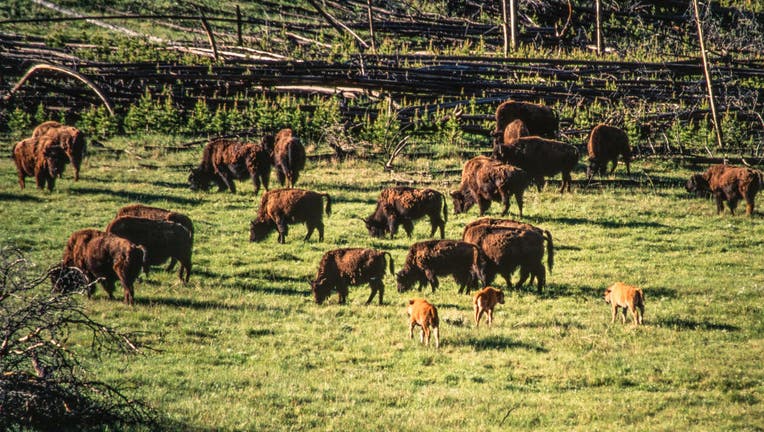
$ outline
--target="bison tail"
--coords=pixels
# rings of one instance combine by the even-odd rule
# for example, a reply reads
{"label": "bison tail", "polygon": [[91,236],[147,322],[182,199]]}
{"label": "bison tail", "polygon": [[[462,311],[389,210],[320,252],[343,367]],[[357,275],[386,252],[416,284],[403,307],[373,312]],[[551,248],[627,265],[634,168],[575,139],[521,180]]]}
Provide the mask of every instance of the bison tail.
{"label": "bison tail", "polygon": [[547,264],[550,274],[552,271],[554,260],[554,250],[552,236],[548,230],[544,230],[545,236],[547,243]]}
{"label": "bison tail", "polygon": [[327,216],[331,216],[332,211],[331,208],[331,199],[329,194],[327,193],[323,193],[322,196],[325,196],[327,201],[326,203],[326,207],[325,209]]}
{"label": "bison tail", "polygon": [[473,261],[472,265],[476,275],[483,287],[487,285],[486,281],[485,268],[485,258],[483,252],[480,247],[475,244],[471,244],[475,250],[475,253],[473,257]]}
{"label": "bison tail", "polygon": [[384,252],[384,255],[387,255],[389,258],[389,269],[391,274],[394,275],[395,275],[394,264],[393,258],[391,254],[388,252]]}
{"label": "bison tail", "polygon": [[444,222],[447,222],[448,220],[448,211],[447,200],[443,194],[441,194],[440,197],[442,201],[443,205],[442,212],[443,210],[443,216]]}
{"label": "bison tail", "polygon": [[142,256],[141,262],[143,270],[146,275],[148,275],[150,271],[150,267],[148,257],[148,252],[146,248],[142,245],[136,245],[137,249],[141,250]]}

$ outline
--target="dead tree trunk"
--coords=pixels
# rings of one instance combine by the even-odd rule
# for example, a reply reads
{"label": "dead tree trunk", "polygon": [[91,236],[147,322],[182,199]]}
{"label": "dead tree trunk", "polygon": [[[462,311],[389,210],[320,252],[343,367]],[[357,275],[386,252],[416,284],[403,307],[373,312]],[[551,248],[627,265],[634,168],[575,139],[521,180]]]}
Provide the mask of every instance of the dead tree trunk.
{"label": "dead tree trunk", "polygon": [[704,73],[707,85],[709,103],[717,139],[717,144],[720,149],[724,147],[721,128],[719,122],[715,104],[712,81],[709,69],[705,47],[699,8],[697,0],[693,0],[693,4],[697,28]]}

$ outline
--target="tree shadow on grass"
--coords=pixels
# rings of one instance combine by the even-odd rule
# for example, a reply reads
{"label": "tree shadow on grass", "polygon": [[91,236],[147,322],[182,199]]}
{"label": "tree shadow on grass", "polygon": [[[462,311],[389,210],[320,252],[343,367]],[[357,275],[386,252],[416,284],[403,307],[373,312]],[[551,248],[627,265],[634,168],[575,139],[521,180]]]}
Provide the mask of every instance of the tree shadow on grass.
{"label": "tree shadow on grass", "polygon": [[29,202],[43,202],[44,200],[39,197],[31,195],[14,194],[4,193],[0,193],[0,202],[10,201]]}
{"label": "tree shadow on grass", "polygon": [[573,225],[580,225],[584,224],[591,225],[597,225],[606,228],[666,228],[670,226],[658,222],[650,221],[636,221],[634,220],[625,222],[603,219],[588,219],[562,216],[560,217],[547,217],[538,215],[536,216],[530,216],[526,218],[536,223],[555,222]]}
{"label": "tree shadow on grass", "polygon": [[[542,293],[542,297],[554,299],[562,297],[579,297],[583,300],[602,300],[604,303],[604,294],[606,286],[596,286],[581,285],[573,286],[561,284],[547,284]],[[652,287],[654,288],[644,289],[645,298],[649,300],[651,298],[668,298],[672,299],[677,298],[677,290],[663,287]]]}
{"label": "tree shadow on grass", "polygon": [[717,323],[710,321],[698,321],[677,317],[668,317],[653,321],[651,324],[660,325],[658,326],[673,328],[679,330],[710,330],[733,331],[738,331],[741,329],[737,326],[723,323]]}
{"label": "tree shadow on grass", "polygon": [[186,198],[165,194],[139,193],[116,189],[98,188],[83,188],[75,186],[69,190],[74,194],[103,194],[121,198],[130,201],[150,204],[156,202],[168,201],[186,205],[199,204],[202,200]]}
{"label": "tree shadow on grass", "polygon": [[494,350],[523,349],[540,353],[545,353],[550,351],[548,349],[540,345],[527,343],[503,336],[493,335],[481,337],[469,337],[465,339],[458,339],[451,342],[455,345],[466,346],[470,346],[477,351]]}
{"label": "tree shadow on grass", "polygon": [[229,310],[241,310],[243,306],[231,306],[215,302],[194,300],[187,298],[160,298],[141,296],[143,297],[136,297],[135,302],[138,305],[147,306],[160,305],[164,306],[188,308],[200,310],[218,309]]}

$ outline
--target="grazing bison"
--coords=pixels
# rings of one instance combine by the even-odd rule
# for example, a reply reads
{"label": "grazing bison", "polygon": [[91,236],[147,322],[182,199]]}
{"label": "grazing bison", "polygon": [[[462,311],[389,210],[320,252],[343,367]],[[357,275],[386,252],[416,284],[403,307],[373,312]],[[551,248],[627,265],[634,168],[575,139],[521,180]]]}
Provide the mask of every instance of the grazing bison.
{"label": "grazing bison", "polygon": [[265,136],[260,144],[246,143],[228,139],[219,139],[209,142],[204,148],[201,162],[198,167],[192,169],[188,179],[189,184],[192,190],[209,190],[212,181],[218,185],[218,192],[227,189],[235,194],[236,190],[234,179],[243,180],[251,178],[254,185],[255,194],[259,193],[261,182],[267,192],[269,182],[271,163],[270,153],[273,141],[273,136]]}
{"label": "grazing bison", "polygon": [[315,302],[321,304],[330,294],[332,289],[336,287],[339,297],[339,303],[343,305],[348,297],[348,285],[360,285],[368,283],[371,289],[371,293],[366,304],[370,304],[376,293],[379,293],[379,305],[383,302],[384,287],[383,280],[385,272],[385,255],[389,256],[389,272],[394,275],[394,266],[393,259],[390,253],[372,249],[352,248],[330,250],[324,254],[321,260],[316,277],[310,284]]}
{"label": "grazing bison", "polygon": [[[114,286],[116,279],[120,281],[124,291],[124,302],[130,305],[134,304],[134,283],[137,279],[142,269],[147,270],[146,255],[145,249],[125,239],[112,234],[92,229],[85,229],[73,233],[67,241],[62,260],[62,267],[76,267],[81,269],[91,283],[98,279],[110,298],[113,298]],[[58,279],[58,272],[52,272],[51,276],[54,281]],[[94,288],[90,286],[87,294],[90,299]]]}
{"label": "grazing bison", "polygon": [[365,224],[370,235],[374,237],[382,237],[388,232],[393,239],[401,224],[410,239],[413,231],[413,221],[428,215],[431,226],[431,237],[439,228],[441,237],[444,238],[444,231],[447,218],[447,204],[443,195],[438,191],[431,189],[418,189],[401,186],[386,188],[380,193],[374,213],[364,220]]}
{"label": "grazing bison", "polygon": [[[513,195],[518,204],[519,213],[522,218],[523,200],[524,191],[530,183],[530,178],[524,170],[492,160],[482,164],[473,172],[474,180],[464,182],[465,171],[463,172],[463,185],[459,190],[451,192],[455,213],[466,212],[477,202],[481,216],[489,209],[492,201],[502,202],[503,206],[502,215],[506,215],[510,205],[509,200]],[[468,167],[464,166],[466,171]]]}
{"label": "grazing bison", "polygon": [[407,313],[409,317],[409,338],[413,339],[414,326],[420,326],[422,330],[420,334],[420,342],[428,346],[429,344],[431,331],[435,339],[435,349],[439,348],[439,319],[436,307],[424,299],[410,299],[407,308]]}
{"label": "grazing bison", "polygon": [[501,163],[487,156],[478,156],[469,160],[465,163],[462,171],[459,189],[449,192],[452,198],[455,214],[459,214],[465,212],[478,201],[474,194],[479,188],[477,181],[478,172],[483,166],[492,164]]}
{"label": "grazing bison", "polygon": [[627,134],[619,128],[603,124],[599,124],[592,129],[587,146],[589,165],[587,168],[587,178],[591,178],[596,172],[604,176],[609,162],[613,164],[610,174],[613,173],[618,163],[618,156],[622,157],[627,170],[627,174],[630,174],[631,151]]}
{"label": "grazing bison", "polygon": [[511,276],[519,266],[521,273],[517,287],[522,286],[530,276],[537,279],[537,289],[539,293],[545,284],[546,273],[543,265],[544,241],[547,241],[547,265],[551,272],[553,265],[554,251],[551,233],[529,225],[508,221],[503,222],[487,220],[482,223],[475,223],[465,228],[463,240],[478,245],[485,256],[486,262],[484,270],[484,284],[490,284],[498,273],[503,276],[509,288],[512,287]]}
{"label": "grazing bison", "polygon": [[503,103],[498,106],[495,114],[496,124],[496,128],[493,133],[494,137],[498,140],[503,136],[506,127],[512,122],[517,119],[522,120],[528,132],[526,135],[542,136],[548,138],[555,138],[558,132],[558,120],[556,115],[552,109],[546,106],[523,102],[513,101],[510,100]]}
{"label": "grazing bison", "polygon": [[502,145],[495,146],[493,150],[493,157],[501,161],[524,169],[534,180],[540,191],[544,182],[544,176],[552,176],[562,172],[562,183],[560,189],[561,194],[564,190],[570,191],[572,179],[570,174],[576,166],[579,156],[578,151],[574,146],[557,141],[532,136],[518,138]]}
{"label": "grazing bison", "polygon": [[49,191],[53,190],[55,183],[55,179],[60,176],[64,169],[67,161],[67,157],[64,151],[60,146],[54,145],[49,137],[45,136],[40,138],[28,138],[21,141],[16,144],[13,150],[13,156],[18,175],[18,181],[21,189],[25,189],[25,180],[26,176],[35,177],[37,188],[42,189],[46,187]]}
{"label": "grazing bison", "polygon": [[462,241],[448,240],[430,240],[413,244],[410,248],[403,269],[396,275],[399,293],[410,290],[416,282],[420,291],[428,281],[433,293],[439,285],[438,276],[452,275],[459,288],[459,293],[465,292],[469,293],[470,289],[477,288],[478,282],[484,279],[483,273],[484,261],[480,251],[476,245]]}
{"label": "grazing bison", "polygon": [[149,265],[159,265],[170,259],[177,260],[180,264],[178,275],[180,279],[184,284],[188,283],[192,266],[192,257],[193,239],[190,232],[181,224],[163,220],[158,220],[129,216],[124,216],[114,219],[107,227],[105,231],[126,239],[146,249],[146,260]]}
{"label": "grazing bison", "polygon": [[755,205],[755,196],[762,187],[762,177],[760,172],[748,168],[717,164],[708,168],[706,172],[694,174],[688,181],[686,185],[686,191],[700,194],[705,193],[710,193],[714,196],[717,207],[717,215],[724,210],[724,201],[726,201],[732,215],[739,202],[743,198],[746,202],[746,214],[752,217]]}
{"label": "grazing bison", "polygon": [[258,212],[257,218],[250,223],[250,241],[262,241],[274,228],[279,232],[278,243],[285,243],[285,238],[288,232],[288,224],[305,222],[308,230],[304,240],[309,240],[315,228],[319,234],[319,241],[323,241],[324,235],[324,227],[322,215],[322,197],[326,197],[326,215],[331,216],[331,197],[326,193],[320,193],[299,189],[280,189],[267,192],[263,195]]}
{"label": "grazing bison", "polygon": [[[133,204],[122,207],[118,211],[116,217],[129,216],[172,222],[178,223],[188,230],[193,243],[194,229],[193,222],[187,215],[180,213],[146,205],[140,204]],[[171,256],[171,260],[166,271],[172,270],[177,260]]]}
{"label": "grazing bison", "polygon": [[79,172],[86,148],[85,135],[78,128],[71,126],[67,126],[55,121],[46,121],[37,126],[33,131],[32,137],[40,138],[47,135],[51,138],[53,145],[58,145],[63,149],[72,165],[74,172],[74,181],[79,180]]}
{"label": "grazing bison", "polygon": [[273,152],[273,163],[276,169],[277,175],[279,182],[283,187],[286,183],[287,187],[294,187],[299,177],[300,171],[304,170],[306,158],[304,147],[291,128],[279,130],[275,138],[275,144]]}

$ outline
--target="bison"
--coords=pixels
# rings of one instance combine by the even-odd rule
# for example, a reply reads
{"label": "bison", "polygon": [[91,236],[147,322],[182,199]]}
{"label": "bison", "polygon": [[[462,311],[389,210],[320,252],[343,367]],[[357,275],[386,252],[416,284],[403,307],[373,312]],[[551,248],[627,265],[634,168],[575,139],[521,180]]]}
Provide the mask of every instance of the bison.
{"label": "bison", "polygon": [[407,313],[409,317],[409,338],[413,340],[413,331],[416,326],[421,326],[420,342],[428,346],[429,344],[431,331],[435,339],[435,349],[439,348],[439,320],[437,308],[426,300],[417,298],[409,300],[407,308]]}
{"label": "bison", "polygon": [[733,216],[738,203],[743,198],[746,202],[746,214],[752,217],[755,205],[754,198],[762,186],[762,175],[754,169],[718,164],[710,167],[703,173],[694,174],[687,182],[686,187],[687,192],[702,193],[710,193],[714,196],[717,207],[717,215],[723,211],[725,200]]}
{"label": "bison", "polygon": [[509,209],[509,200],[513,195],[518,204],[519,213],[522,218],[523,198],[524,192],[530,183],[530,178],[524,170],[505,164],[490,159],[484,163],[480,164],[472,173],[473,179],[465,181],[465,175],[469,175],[467,170],[476,166],[468,166],[475,158],[466,164],[462,176],[462,185],[459,190],[452,191],[451,194],[456,214],[467,211],[477,202],[481,216],[487,211],[493,201],[502,202],[503,206],[502,215],[506,215]]}
{"label": "bison", "polygon": [[478,156],[467,161],[462,170],[461,179],[459,188],[455,191],[450,192],[453,201],[454,211],[456,215],[467,211],[477,200],[474,195],[474,191],[479,189],[477,182],[478,171],[485,165],[500,163],[494,159],[486,156]]}
{"label": "bison", "polygon": [[494,146],[493,157],[498,160],[524,169],[533,178],[540,192],[544,182],[544,176],[552,176],[562,172],[562,183],[560,189],[561,194],[564,190],[570,191],[572,179],[570,174],[577,165],[579,155],[578,151],[574,146],[557,141],[547,139],[536,136],[531,136],[514,139],[502,145]]}
{"label": "bison", "polygon": [[25,180],[26,176],[35,177],[37,188],[42,189],[46,187],[49,191],[53,190],[55,183],[55,179],[60,176],[64,169],[68,159],[62,147],[53,144],[50,137],[46,136],[38,138],[34,137],[25,139],[17,143],[14,147],[13,152],[13,156],[18,175],[18,182],[21,189],[25,189]]}
{"label": "bison", "polygon": [[535,277],[537,281],[537,290],[539,294],[546,281],[546,274],[543,263],[544,245],[546,240],[547,266],[551,272],[554,258],[554,250],[551,233],[533,226],[512,221],[501,221],[486,219],[469,225],[464,229],[463,240],[479,246],[486,259],[484,270],[484,284],[491,284],[497,273],[501,274],[510,289],[512,287],[511,276],[519,266],[521,273],[517,287],[522,286],[526,281],[528,276]]}
{"label": "bison", "polygon": [[291,128],[279,130],[275,138],[275,144],[273,152],[273,163],[276,169],[278,179],[281,186],[294,187],[299,177],[300,171],[304,170],[306,158],[304,147]]}
{"label": "bison", "polygon": [[339,303],[344,304],[347,298],[349,285],[360,285],[368,283],[371,289],[371,293],[366,303],[370,304],[376,294],[379,293],[379,305],[383,302],[384,287],[383,280],[385,273],[385,255],[389,256],[389,269],[391,274],[395,274],[393,258],[390,253],[372,249],[354,248],[344,248],[329,251],[324,254],[319,265],[316,277],[310,284],[315,302],[321,304],[330,294],[332,289],[336,288],[339,298]]}
{"label": "bison", "polygon": [[[120,281],[124,291],[124,303],[134,305],[134,284],[142,269],[147,271],[146,253],[145,248],[134,244],[128,240],[109,233],[93,229],[86,229],[74,232],[69,238],[63,253],[61,272],[66,267],[76,267],[82,270],[91,283],[99,281],[110,298],[113,298],[114,286],[116,279]],[[92,295],[94,287],[90,286],[87,293],[89,299]],[[58,272],[52,272],[51,276],[54,281],[58,279]]]}
{"label": "bison", "polygon": [[428,215],[431,226],[431,237],[439,228],[441,238],[444,238],[444,231],[447,218],[447,204],[443,195],[438,191],[431,189],[418,189],[401,186],[386,188],[380,193],[374,213],[367,217],[364,222],[370,235],[374,237],[382,237],[388,232],[393,239],[401,224],[410,239],[413,231],[413,221]]}
{"label": "bison", "polygon": [[549,138],[555,138],[558,132],[558,118],[552,109],[546,106],[530,103],[509,100],[500,104],[497,108],[495,113],[496,125],[493,135],[497,140],[502,138],[506,127],[512,122],[517,119],[521,120],[529,132],[525,135],[534,135]]}
{"label": "bison", "polygon": [[[120,208],[117,213],[116,218],[123,216],[130,216],[165,221],[178,223],[188,230],[193,243],[194,229],[193,222],[187,215],[180,213],[146,205],[140,204],[132,204]],[[177,260],[171,256],[171,260],[166,271],[172,270]]]}
{"label": "bison", "polygon": [[484,260],[479,248],[473,244],[461,241],[451,240],[430,240],[413,244],[410,248],[403,269],[396,274],[399,293],[410,290],[416,282],[420,291],[428,281],[433,293],[439,285],[438,276],[452,275],[459,288],[458,293],[464,292],[469,293],[470,289],[477,288],[478,282],[484,280],[483,272]]}
{"label": "bison", "polygon": [[63,149],[72,165],[74,172],[74,180],[78,182],[80,168],[86,149],[85,135],[78,128],[71,126],[67,126],[55,121],[46,121],[37,126],[33,131],[32,137],[41,138],[39,137],[47,136],[51,138],[53,144],[59,146]]}
{"label": "bison", "polygon": [[209,190],[212,181],[218,185],[218,191],[229,190],[235,194],[236,190],[234,179],[243,180],[251,178],[253,182],[255,194],[259,193],[261,182],[267,192],[268,188],[271,166],[271,159],[270,154],[273,143],[273,137],[266,135],[260,144],[248,143],[227,139],[217,139],[210,142],[204,148],[201,163],[190,172],[188,179],[189,184],[192,190]]}
{"label": "bison", "polygon": [[278,243],[285,243],[285,238],[288,232],[288,224],[305,222],[308,230],[304,240],[309,240],[315,228],[319,234],[319,241],[323,241],[324,235],[324,227],[322,215],[322,197],[326,197],[327,202],[325,209],[327,216],[331,216],[331,199],[329,194],[299,189],[280,189],[267,192],[263,195],[256,219],[250,222],[250,241],[262,241],[274,228],[279,232]]}
{"label": "bison", "polygon": [[593,128],[590,134],[587,146],[589,164],[587,168],[587,178],[591,179],[595,172],[604,175],[607,169],[608,163],[612,162],[613,166],[609,174],[613,173],[618,163],[618,156],[622,157],[628,174],[630,174],[631,151],[628,136],[622,129],[604,124],[599,124]]}
{"label": "bison", "polygon": [[146,248],[146,260],[149,265],[159,265],[170,259],[177,260],[180,264],[178,275],[180,279],[184,284],[188,283],[192,266],[192,257],[193,239],[190,232],[182,224],[163,220],[158,220],[129,216],[123,216],[115,219],[107,226],[106,231]]}
{"label": "bison", "polygon": [[530,133],[524,122],[520,119],[516,119],[511,122],[504,128],[503,135],[503,141],[504,143],[508,142],[512,139],[530,135]]}

